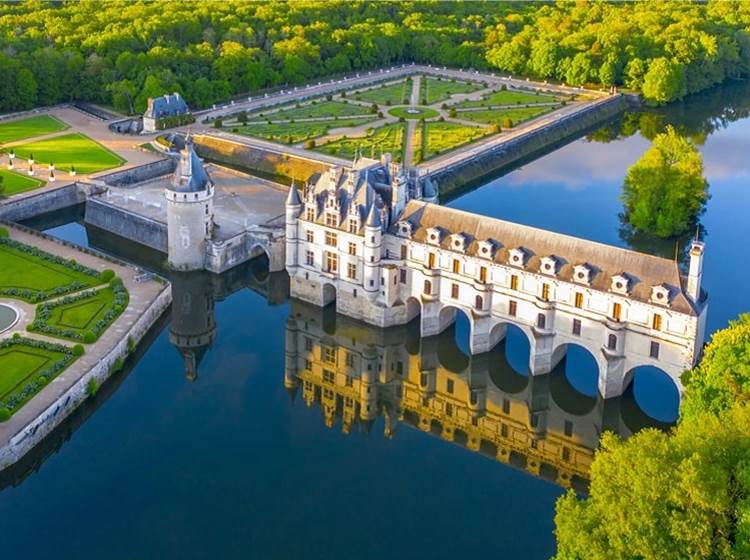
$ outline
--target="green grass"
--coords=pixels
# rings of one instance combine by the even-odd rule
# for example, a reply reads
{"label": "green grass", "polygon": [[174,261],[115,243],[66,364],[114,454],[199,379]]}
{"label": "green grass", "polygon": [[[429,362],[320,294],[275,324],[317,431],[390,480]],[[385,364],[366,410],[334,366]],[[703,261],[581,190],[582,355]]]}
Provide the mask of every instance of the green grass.
{"label": "green grass", "polygon": [[499,105],[526,104],[555,102],[560,100],[557,97],[549,95],[540,94],[511,90],[502,90],[485,96],[480,101],[470,101],[468,100],[454,106],[458,109],[462,108],[477,107],[487,107]]}
{"label": "green grass", "polygon": [[[412,106],[407,107],[397,107],[389,110],[388,113],[392,115],[400,118],[402,117],[408,120],[414,120],[435,118],[439,115],[438,111],[426,107]],[[417,111],[417,113],[409,113],[408,110]]]}
{"label": "green grass", "polygon": [[374,115],[370,118],[354,118],[322,121],[269,124],[265,123],[251,124],[237,127],[227,127],[225,128],[232,131],[236,128],[238,134],[262,138],[283,143],[296,143],[308,139],[326,135],[330,129],[357,126],[377,120],[377,116]]}
{"label": "green grass", "polygon": [[514,126],[543,114],[556,110],[558,106],[534,106],[530,107],[523,107],[508,109],[485,110],[475,111],[461,111],[457,113],[457,118],[488,124],[497,124],[502,126],[503,122],[506,118],[510,118]]}
{"label": "green grass", "polygon": [[61,131],[67,129],[68,125],[55,117],[48,115],[39,115],[22,119],[0,123],[0,143],[7,143]]}
{"label": "green grass", "polygon": [[29,290],[33,293],[48,292],[55,289],[69,287],[77,283],[90,287],[100,283],[99,279],[79,271],[74,270],[63,265],[45,260],[39,257],[25,253],[4,244],[0,244],[0,291],[6,296],[24,300],[29,299],[9,293],[5,290],[12,289]]}
{"label": "green grass", "polygon": [[318,147],[316,151],[349,159],[353,158],[358,147],[363,155],[368,156],[372,153],[377,157],[381,152],[386,153],[391,152],[395,161],[400,161],[403,157],[406,126],[405,123],[395,123],[374,129],[370,134],[364,137],[341,138]]}
{"label": "green grass", "polygon": [[17,173],[12,171],[0,170],[0,176],[3,180],[3,187],[2,196],[10,196],[39,188],[45,184],[45,182],[38,179]]}
{"label": "green grass", "polygon": [[[364,106],[342,101],[323,101],[315,104],[304,105],[281,110],[277,112],[265,112],[263,119],[280,120],[311,118],[330,117],[339,117],[358,116],[370,114],[370,109]],[[252,116],[252,120],[258,120],[256,116]]]}
{"label": "green grass", "polygon": [[428,122],[425,124],[426,130],[426,136],[424,140],[425,148],[424,159],[428,159],[442,153],[456,148],[467,143],[474,141],[490,133],[486,128],[467,126],[450,122]]}
{"label": "green grass", "polygon": [[370,103],[375,103],[379,105],[396,105],[403,104],[404,100],[409,98],[411,93],[412,81],[404,81],[389,85],[383,84],[372,89],[364,91],[358,94],[353,95],[354,99]]}
{"label": "green grass", "polygon": [[60,345],[31,340],[22,338],[3,341],[3,345],[0,349],[0,409],[4,409],[12,413],[17,410],[70,365],[76,359],[68,348]]}
{"label": "green grass", "polygon": [[477,83],[454,81],[429,77],[423,77],[421,81],[420,90],[420,101],[429,105],[448,99],[454,94],[471,93],[485,88],[483,85]]}
{"label": "green grass", "polygon": [[28,143],[14,147],[15,154],[21,158],[28,158],[32,153],[35,161],[41,164],[54,163],[59,170],[67,170],[74,165],[77,172],[82,174],[93,173],[120,166],[125,163],[124,159],[110,151],[90,138],[80,133],[73,133],[47,139]]}

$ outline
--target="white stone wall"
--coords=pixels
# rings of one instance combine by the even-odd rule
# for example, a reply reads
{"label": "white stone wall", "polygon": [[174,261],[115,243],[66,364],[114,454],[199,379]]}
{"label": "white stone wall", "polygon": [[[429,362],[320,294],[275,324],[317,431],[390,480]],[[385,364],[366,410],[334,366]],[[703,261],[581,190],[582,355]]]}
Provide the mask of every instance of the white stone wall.
{"label": "white stone wall", "polygon": [[213,214],[213,187],[209,186],[206,191],[191,193],[176,192],[168,189],[165,194],[167,201],[168,249],[168,259],[170,266],[178,270],[200,270],[204,268],[206,257],[207,242],[211,234],[210,230]]}

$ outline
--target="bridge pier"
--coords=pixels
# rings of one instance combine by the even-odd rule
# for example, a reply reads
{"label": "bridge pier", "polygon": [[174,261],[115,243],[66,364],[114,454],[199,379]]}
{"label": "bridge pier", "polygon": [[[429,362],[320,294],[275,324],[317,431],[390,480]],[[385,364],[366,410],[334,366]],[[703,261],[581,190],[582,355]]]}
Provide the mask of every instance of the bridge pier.
{"label": "bridge pier", "polygon": [[470,350],[472,354],[482,354],[490,351],[493,346],[491,337],[492,322],[490,316],[484,316],[480,317],[474,317],[471,322],[470,345]]}
{"label": "bridge pier", "polygon": [[553,352],[553,343],[554,337],[552,332],[543,332],[537,329],[532,329],[532,336],[530,342],[529,370],[532,375],[539,375],[549,373],[553,370],[565,355],[565,347],[558,348],[558,352]]}
{"label": "bridge pier", "polygon": [[609,356],[603,353],[604,358],[603,365],[599,365],[598,388],[599,394],[605,399],[607,399],[621,396],[624,390],[624,384],[626,372],[625,369],[625,361],[624,357],[618,356]]}

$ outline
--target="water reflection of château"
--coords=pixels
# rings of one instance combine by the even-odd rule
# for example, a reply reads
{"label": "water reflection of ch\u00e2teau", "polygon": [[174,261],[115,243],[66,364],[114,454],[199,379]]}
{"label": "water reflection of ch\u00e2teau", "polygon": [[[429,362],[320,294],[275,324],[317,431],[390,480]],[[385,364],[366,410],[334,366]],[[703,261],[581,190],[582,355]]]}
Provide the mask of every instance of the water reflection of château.
{"label": "water reflection of ch\u00e2teau", "polygon": [[610,430],[625,436],[647,424],[654,424],[633,406],[632,395],[607,400],[581,395],[566,382],[563,363],[549,375],[527,376],[516,373],[506,361],[503,341],[493,352],[468,357],[457,347],[453,327],[434,337],[420,339],[418,323],[387,329],[379,329],[320,308],[292,300],[290,317],[287,322],[284,385],[294,400],[300,393],[308,407],[315,404],[323,411],[325,425],[332,428],[339,421],[344,434],[358,428],[369,433],[377,419],[382,415],[385,437],[394,437],[402,423],[522,469],[566,487],[585,488],[594,451],[603,430]]}

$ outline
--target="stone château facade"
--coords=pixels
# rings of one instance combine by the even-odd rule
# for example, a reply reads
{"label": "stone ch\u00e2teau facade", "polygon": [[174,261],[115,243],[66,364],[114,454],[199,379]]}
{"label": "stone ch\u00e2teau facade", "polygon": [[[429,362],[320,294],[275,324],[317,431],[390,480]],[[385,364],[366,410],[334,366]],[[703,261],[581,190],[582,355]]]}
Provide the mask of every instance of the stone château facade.
{"label": "stone ch\u00e2teau facade", "polygon": [[356,160],[351,169],[334,168],[305,185],[302,196],[292,188],[286,206],[286,260],[291,296],[322,306],[335,302],[339,313],[382,327],[404,324],[419,316],[422,336],[436,335],[454,322],[457,310],[465,313],[471,324],[470,345],[473,355],[489,351],[504,337],[508,323],[521,327],[531,344],[530,373],[547,373],[562,359],[569,344],[583,346],[594,356],[599,367],[599,392],[606,398],[620,395],[630,382],[634,367],[652,365],[668,373],[680,389],[680,373],[696,364],[704,339],[707,298],[701,287],[704,244],[697,240],[691,245],[689,274],[683,278],[675,261],[439,206],[431,184],[421,193],[410,187],[404,173],[386,161]]}
{"label": "stone ch\u00e2teau facade", "polygon": [[174,93],[148,99],[147,109],[143,116],[143,132],[154,132],[158,130],[159,120],[168,117],[172,117],[189,114],[189,109],[186,103],[180,94],[176,92]]}

